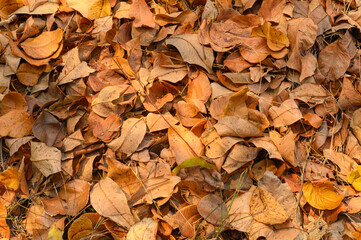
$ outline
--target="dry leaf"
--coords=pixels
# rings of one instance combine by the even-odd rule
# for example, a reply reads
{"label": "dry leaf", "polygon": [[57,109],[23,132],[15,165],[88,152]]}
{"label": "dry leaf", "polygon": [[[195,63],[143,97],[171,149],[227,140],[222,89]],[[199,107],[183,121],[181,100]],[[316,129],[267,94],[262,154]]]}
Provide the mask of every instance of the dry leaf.
{"label": "dry leaf", "polygon": [[200,215],[208,222],[215,225],[220,225],[227,213],[226,212],[225,204],[219,196],[213,194],[209,194],[201,199],[198,203],[197,205],[197,209]]}
{"label": "dry leaf", "polygon": [[[64,138],[64,135],[61,130],[61,123],[50,113],[45,111],[40,114],[40,115],[35,121],[32,128],[34,136],[42,142],[46,143],[48,146],[52,146]],[[43,131],[45,127],[46,131]]]}
{"label": "dry leaf", "polygon": [[212,49],[208,47],[203,46],[198,42],[198,38],[196,34],[180,34],[182,35],[177,35],[170,38],[166,40],[166,44],[176,47],[182,56],[184,61],[188,62],[188,63],[197,65],[203,67],[209,73],[213,73],[212,69],[214,58]]}
{"label": "dry leaf", "polygon": [[129,229],[134,224],[134,220],[128,205],[127,199],[124,193],[118,185],[111,179],[107,177],[96,184],[91,191],[90,196],[90,201],[94,209],[101,215],[109,218],[124,228]]}
{"label": "dry leaf", "polygon": [[97,235],[103,235],[103,231],[105,231],[105,228],[103,224],[101,224],[102,220],[101,216],[97,213],[84,213],[71,224],[68,231],[68,239],[71,240],[79,240],[83,239],[87,237],[95,239],[98,239]]}
{"label": "dry leaf", "polygon": [[335,193],[334,188],[331,182],[327,180],[325,181],[321,181],[313,183],[309,182],[304,183],[302,191],[304,196],[306,200],[311,206],[321,210],[331,210],[337,208],[341,203],[344,197]]}
{"label": "dry leaf", "polygon": [[269,109],[269,113],[273,121],[273,123],[274,127],[278,127],[287,126],[296,122],[302,118],[302,114],[299,109],[297,104],[293,99],[289,99],[285,101],[278,107],[277,106],[273,106]]}
{"label": "dry leaf", "polygon": [[145,135],[146,131],[146,125],[143,119],[130,118],[125,121],[124,121],[123,125],[121,129],[121,136],[118,138],[109,143],[108,145],[113,151],[117,151],[125,154],[128,156],[135,152],[142,141]]}
{"label": "dry leaf", "polygon": [[27,111],[28,108],[27,103],[22,94],[15,92],[9,92],[4,96],[3,97],[0,106],[0,116],[5,114],[11,111],[12,110],[18,110]]}
{"label": "dry leaf", "polygon": [[26,54],[32,58],[37,59],[44,59],[50,57],[56,53],[60,46],[63,37],[63,33],[62,29],[59,28],[53,31],[45,32],[34,38],[29,38],[24,41],[25,42],[20,43],[20,45]]}
{"label": "dry leaf", "polygon": [[201,156],[203,153],[204,147],[201,141],[197,136],[187,129],[182,126],[173,125],[173,126],[168,128],[168,138],[170,147],[171,147],[178,165],[188,159],[192,157]]}
{"label": "dry leaf", "polygon": [[281,224],[287,221],[289,217],[283,206],[278,203],[274,197],[262,186],[258,186],[252,195],[250,203],[250,212],[255,220],[268,225]]}
{"label": "dry leaf", "polygon": [[133,26],[138,28],[141,27],[146,27],[155,28],[155,21],[153,17],[153,14],[144,0],[134,0],[129,10],[129,17],[134,18],[134,21]]}
{"label": "dry leaf", "polygon": [[111,8],[110,4],[108,0],[97,0],[90,5],[88,12],[88,18],[93,20],[94,19],[105,17],[111,15]]}
{"label": "dry leaf", "polygon": [[44,143],[35,142],[31,142],[31,157],[30,159],[36,168],[38,168],[41,173],[46,177],[50,175],[61,171],[61,161],[62,155],[61,151],[54,147],[50,147]]}
{"label": "dry leaf", "polygon": [[178,123],[178,120],[173,117],[169,112],[165,112],[167,113],[161,115],[159,114],[150,113],[147,115],[146,122],[149,132],[153,132],[162,130],[167,129],[172,125],[174,125]]}
{"label": "dry leaf", "polygon": [[144,239],[151,240],[156,240],[157,231],[158,227],[158,223],[151,218],[145,218],[131,227],[127,235],[126,240],[146,240]]}
{"label": "dry leaf", "polygon": [[25,111],[21,110],[11,110],[11,111],[0,117],[0,136],[4,137],[7,136],[11,137],[20,138],[31,134],[32,130],[32,126],[34,121],[34,117]]}
{"label": "dry leaf", "polygon": [[285,47],[289,47],[289,41],[286,34],[271,26],[271,23],[266,21],[261,27],[254,28],[252,31],[252,36],[254,36],[265,37],[267,40],[267,44],[270,49],[274,51],[279,51]]}
{"label": "dry leaf", "polygon": [[44,199],[42,201],[46,213],[52,216],[59,214],[64,215],[77,216],[80,212],[86,205],[88,201],[89,196],[90,184],[84,180],[76,179],[65,184],[58,193],[56,198]]}
{"label": "dry leaf", "polygon": [[6,189],[17,190],[19,187],[19,172],[17,169],[10,167],[4,171],[0,173],[0,183],[6,187]]}

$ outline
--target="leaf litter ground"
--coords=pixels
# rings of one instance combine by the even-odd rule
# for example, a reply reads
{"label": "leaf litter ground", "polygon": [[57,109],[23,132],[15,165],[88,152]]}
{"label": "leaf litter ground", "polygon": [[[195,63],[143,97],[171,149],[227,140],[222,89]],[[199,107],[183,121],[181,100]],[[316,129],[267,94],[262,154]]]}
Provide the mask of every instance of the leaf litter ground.
{"label": "leaf litter ground", "polygon": [[269,0],[265,1],[247,0],[135,1],[97,0],[80,1],[76,0],[2,0],[0,4],[0,168],[0,236],[5,239],[126,239],[130,240],[201,239],[361,239],[361,59],[360,54],[361,10],[359,1],[316,0],[304,1]]}

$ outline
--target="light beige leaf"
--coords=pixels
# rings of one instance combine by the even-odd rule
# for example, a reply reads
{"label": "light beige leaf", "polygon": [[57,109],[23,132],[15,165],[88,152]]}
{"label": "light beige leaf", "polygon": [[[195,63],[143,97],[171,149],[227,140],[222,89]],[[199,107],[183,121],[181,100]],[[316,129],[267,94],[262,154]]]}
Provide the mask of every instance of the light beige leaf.
{"label": "light beige leaf", "polygon": [[55,54],[58,49],[63,38],[63,32],[61,28],[58,28],[58,29],[41,33],[40,35],[34,38],[29,38],[20,44],[26,54],[31,57],[35,59],[44,59],[50,57],[54,54]]}
{"label": "light beige leaf", "polygon": [[227,156],[225,162],[222,167],[226,172],[231,173],[245,165],[250,162],[257,157],[259,150],[259,149],[252,147],[248,147],[239,143],[232,148],[232,149]]}
{"label": "light beige leaf", "polygon": [[62,155],[61,151],[54,147],[50,147],[44,143],[35,142],[31,142],[31,157],[30,159],[35,167],[39,169],[42,174],[46,177],[50,175],[61,171],[61,161]]}
{"label": "light beige leaf", "polygon": [[131,227],[126,237],[126,240],[156,240],[157,231],[158,227],[158,223],[151,218],[145,218]]}
{"label": "light beige leaf", "polygon": [[173,192],[176,185],[181,181],[180,177],[176,176],[165,176],[163,177],[157,177],[144,180],[143,181],[144,186],[137,191],[139,192],[135,193],[131,198],[130,203],[132,206],[144,203],[152,204],[155,199],[162,198],[167,198],[171,196]]}
{"label": "light beige leaf", "polygon": [[240,118],[236,116],[227,116],[222,118],[213,126],[221,137],[228,136],[239,137],[243,138],[248,137],[258,137],[263,136],[263,130],[265,130],[254,125],[249,121],[245,119]]}
{"label": "light beige leaf", "polygon": [[162,116],[159,114],[150,113],[147,115],[146,122],[149,132],[153,132],[162,130],[166,129],[170,127],[169,124],[174,125],[178,123],[178,120],[172,116],[169,112],[165,112],[167,113],[162,114]]}
{"label": "light beige leaf", "polygon": [[87,77],[91,73],[95,71],[95,70],[89,67],[85,61],[80,61],[79,56],[79,52],[78,47],[75,47],[63,55],[62,59],[64,63],[64,67],[57,80],[58,84],[60,85],[65,84],[71,82],[76,79],[81,78]]}
{"label": "light beige leaf", "polygon": [[124,228],[129,229],[134,224],[134,220],[128,205],[127,199],[124,193],[118,185],[111,179],[107,177],[96,184],[91,191],[90,196],[90,201],[94,209],[101,215],[109,218]]}
{"label": "light beige leaf", "polygon": [[143,119],[131,118],[125,120],[121,129],[121,136],[118,138],[109,143],[108,145],[113,151],[117,151],[123,153],[124,153],[128,156],[135,152],[142,141],[145,135],[146,131],[146,125]]}
{"label": "light beige leaf", "polygon": [[198,36],[195,34],[180,34],[166,40],[166,44],[176,47],[186,62],[200,66],[207,70],[209,73],[213,73],[212,69],[214,58],[212,49],[208,47],[202,46],[198,41]]}
{"label": "light beige leaf", "polygon": [[250,204],[250,211],[254,219],[257,221],[268,225],[281,224],[287,221],[289,217],[287,213],[281,204],[277,202],[277,201],[263,186],[258,186],[254,192],[253,192]]}
{"label": "light beige leaf", "polygon": [[173,125],[172,127],[168,128],[168,136],[169,144],[175,157],[176,161],[178,165],[189,158],[203,155],[204,147],[199,137],[198,137],[192,132],[182,126]]}
{"label": "light beige leaf", "polygon": [[269,113],[272,119],[273,119],[273,123],[274,127],[278,127],[287,126],[294,123],[302,118],[302,114],[298,107],[297,103],[292,99],[287,99],[286,101],[282,102],[282,103],[279,107],[275,106],[273,106],[269,109]]}

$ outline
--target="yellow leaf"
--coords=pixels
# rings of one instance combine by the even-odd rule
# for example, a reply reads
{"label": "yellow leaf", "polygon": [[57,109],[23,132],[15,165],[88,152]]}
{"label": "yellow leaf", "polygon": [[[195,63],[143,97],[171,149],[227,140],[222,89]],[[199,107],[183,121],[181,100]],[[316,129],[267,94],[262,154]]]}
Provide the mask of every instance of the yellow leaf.
{"label": "yellow leaf", "polygon": [[48,240],[62,240],[63,238],[63,234],[64,232],[59,229],[53,224],[52,228],[49,230],[48,235]]}
{"label": "yellow leaf", "polygon": [[98,0],[91,5],[88,12],[88,18],[92,20],[103,17],[111,15],[111,8],[110,4],[108,0]]}
{"label": "yellow leaf", "polygon": [[266,21],[261,27],[254,28],[252,32],[252,36],[256,36],[263,37],[267,39],[267,44],[270,49],[274,51],[279,51],[283,49],[284,47],[288,47],[289,45],[289,40],[286,34],[271,26],[271,23]]}
{"label": "yellow leaf", "polygon": [[324,182],[318,182],[316,183],[306,182],[303,187],[303,193],[305,198],[310,205],[315,208],[322,210],[331,210],[337,208],[341,203],[344,197],[335,193],[334,188],[331,182],[330,181],[326,181]]}
{"label": "yellow leaf", "polygon": [[8,188],[13,190],[17,190],[19,186],[19,173],[17,169],[11,167],[0,173],[0,182],[6,186]]}
{"label": "yellow leaf", "polygon": [[352,185],[356,191],[361,191],[361,165],[358,165],[356,170],[349,172],[347,176],[347,181],[352,184]]}
{"label": "yellow leaf", "polygon": [[173,173],[178,174],[180,170],[181,169],[194,166],[198,166],[211,169],[216,169],[216,166],[213,164],[208,163],[207,161],[199,157],[193,157],[186,160],[172,170]]}
{"label": "yellow leaf", "polygon": [[21,0],[1,0],[0,3],[0,17],[5,19],[9,17],[9,15],[24,5],[23,1]]}

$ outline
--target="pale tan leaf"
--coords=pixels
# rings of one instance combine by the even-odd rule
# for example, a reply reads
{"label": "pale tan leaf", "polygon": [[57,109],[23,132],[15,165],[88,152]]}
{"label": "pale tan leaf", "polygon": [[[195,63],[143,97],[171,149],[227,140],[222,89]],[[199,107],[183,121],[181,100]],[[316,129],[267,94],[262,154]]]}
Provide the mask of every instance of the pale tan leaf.
{"label": "pale tan leaf", "polygon": [[182,35],[177,35],[170,38],[166,40],[166,44],[176,47],[181,54],[183,58],[186,62],[200,66],[207,70],[210,73],[212,73],[212,67],[214,59],[213,52],[211,48],[203,46],[198,42],[198,36],[195,34],[180,34]]}
{"label": "pale tan leaf", "polygon": [[127,199],[124,193],[118,185],[111,179],[107,177],[96,184],[91,191],[90,196],[90,201],[94,209],[101,215],[109,218],[124,228],[129,229],[134,224],[134,220],[128,205]]}
{"label": "pale tan leaf", "polygon": [[131,227],[126,237],[126,240],[156,240],[157,231],[158,227],[158,223],[151,218],[145,218]]}
{"label": "pale tan leaf", "polygon": [[50,147],[44,143],[35,142],[31,142],[31,157],[30,159],[36,168],[38,168],[42,174],[46,177],[50,175],[61,171],[61,161],[62,155],[61,151],[54,147]]}

